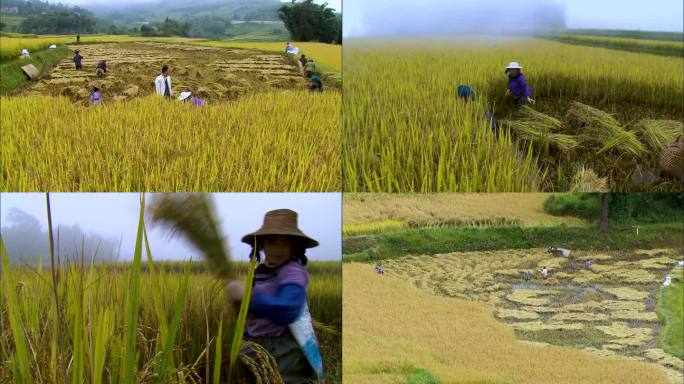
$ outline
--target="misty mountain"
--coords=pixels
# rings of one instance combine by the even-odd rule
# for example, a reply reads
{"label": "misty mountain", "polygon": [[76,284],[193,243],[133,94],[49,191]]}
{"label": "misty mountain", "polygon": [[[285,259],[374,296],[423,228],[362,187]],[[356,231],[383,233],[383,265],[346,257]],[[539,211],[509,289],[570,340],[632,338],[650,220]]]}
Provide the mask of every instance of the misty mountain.
{"label": "misty mountain", "polygon": [[[40,221],[35,217],[17,208],[12,208],[9,212],[7,218],[1,229],[2,237],[7,249],[7,253],[11,263],[23,262],[33,264],[41,257],[45,266],[50,261],[48,231],[42,229]],[[64,262],[66,259],[73,260],[80,258],[82,241],[84,246],[84,259],[89,262],[97,250],[94,258],[98,261],[112,261],[116,259],[119,248],[119,239],[113,238],[108,238],[96,233],[85,233],[78,225],[72,226],[60,225],[54,229],[55,250],[59,246],[60,259]],[[59,232],[59,244],[57,244],[58,240],[57,232]]]}
{"label": "misty mountain", "polygon": [[277,11],[282,4],[279,0],[195,0],[191,1],[183,0],[153,0],[146,2],[128,3],[124,1],[108,3],[94,3],[85,7],[99,16],[118,23],[127,24],[162,21],[167,17],[184,21],[189,21],[211,17],[231,21],[278,20]]}

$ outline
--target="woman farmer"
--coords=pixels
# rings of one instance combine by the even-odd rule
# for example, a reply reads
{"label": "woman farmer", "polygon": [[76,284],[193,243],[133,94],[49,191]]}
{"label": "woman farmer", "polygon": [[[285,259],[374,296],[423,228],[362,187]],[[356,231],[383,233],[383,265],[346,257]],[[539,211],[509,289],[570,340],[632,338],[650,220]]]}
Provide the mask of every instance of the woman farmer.
{"label": "woman farmer", "polygon": [[466,85],[458,85],[457,90],[457,97],[461,98],[466,104],[470,100],[474,100],[476,95],[475,94],[474,90],[470,87]]}
{"label": "woman farmer", "polygon": [[[249,314],[244,338],[263,346],[277,361],[280,374],[285,384],[309,383],[323,378],[322,360],[313,328],[307,304],[307,289],[309,278],[306,266],[308,260],[305,254],[306,249],[318,246],[318,242],[305,234],[297,226],[297,212],[285,209],[266,212],[262,227],[258,230],[243,237],[241,241],[256,248],[257,260],[259,264],[255,272],[253,289],[249,305]],[[237,306],[241,301],[244,291],[244,282],[233,281],[227,285],[229,299]],[[260,260],[263,252],[266,260]]]}
{"label": "woman farmer", "polygon": [[92,89],[90,99],[91,104],[94,105],[98,105],[102,104],[101,86],[100,85],[98,81],[92,83]]}
{"label": "woman farmer", "polygon": [[313,76],[312,78],[311,76],[311,81],[309,87],[309,91],[312,92],[316,92],[320,93],[323,92],[323,84],[321,78],[318,76]]}
{"label": "woman farmer", "polygon": [[521,72],[522,66],[517,62],[512,62],[506,67],[505,72],[508,76],[508,88],[506,94],[506,96],[512,95],[514,101],[518,107],[520,107],[529,104],[534,104],[534,100],[530,98],[532,92],[531,88],[527,86],[525,77]]}

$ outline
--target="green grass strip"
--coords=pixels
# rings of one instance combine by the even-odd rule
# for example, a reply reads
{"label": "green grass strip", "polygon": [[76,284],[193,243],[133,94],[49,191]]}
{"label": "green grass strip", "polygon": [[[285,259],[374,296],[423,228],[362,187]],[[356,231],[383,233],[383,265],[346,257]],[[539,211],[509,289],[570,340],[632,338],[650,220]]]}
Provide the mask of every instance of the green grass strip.
{"label": "green grass strip", "polygon": [[663,350],[681,359],[684,359],[684,278],[679,275],[679,283],[674,283],[674,277],[673,282],[670,286],[660,288],[657,298],[657,312],[664,324],[659,336],[659,342]]}
{"label": "green grass strip", "polygon": [[46,66],[53,66],[69,56],[72,51],[65,46],[61,45],[54,49],[47,49],[31,54],[31,59],[19,59],[6,63],[0,65],[0,95],[5,95],[11,92],[23,84],[28,81],[20,68],[25,65],[33,64],[41,73]]}
{"label": "green grass strip", "polygon": [[399,230],[368,236],[343,239],[343,261],[369,261],[402,257],[406,255],[439,254],[458,252],[540,248],[556,245],[578,250],[601,249],[627,249],[668,245],[677,246],[681,244],[681,222],[667,224],[648,224],[639,227],[639,236],[631,227],[617,228],[611,233],[598,233],[593,225],[578,227],[557,226],[537,227],[504,226],[484,228],[443,227],[433,228],[418,228]]}

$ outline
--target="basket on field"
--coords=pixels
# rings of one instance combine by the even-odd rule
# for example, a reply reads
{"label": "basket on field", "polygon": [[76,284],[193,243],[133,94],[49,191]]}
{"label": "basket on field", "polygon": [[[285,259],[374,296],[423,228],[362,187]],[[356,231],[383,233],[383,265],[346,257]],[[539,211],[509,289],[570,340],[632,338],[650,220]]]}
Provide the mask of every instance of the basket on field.
{"label": "basket on field", "polygon": [[668,175],[684,181],[684,135],[681,135],[677,141],[677,142],[668,144],[664,149],[660,157],[659,165],[662,172]]}

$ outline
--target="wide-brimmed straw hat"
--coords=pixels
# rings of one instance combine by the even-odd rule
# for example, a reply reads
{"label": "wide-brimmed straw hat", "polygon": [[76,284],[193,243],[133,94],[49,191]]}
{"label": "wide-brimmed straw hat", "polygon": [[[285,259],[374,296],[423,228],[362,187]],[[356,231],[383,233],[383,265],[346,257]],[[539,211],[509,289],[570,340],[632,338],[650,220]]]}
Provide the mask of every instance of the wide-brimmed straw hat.
{"label": "wide-brimmed straw hat", "polygon": [[184,92],[182,92],[179,97],[179,100],[182,101],[186,100],[188,98],[192,95],[192,93],[188,91]]}
{"label": "wide-brimmed straw hat", "polygon": [[288,209],[280,209],[271,211],[265,214],[262,227],[256,231],[243,236],[241,240],[247,244],[253,244],[255,237],[270,235],[277,235],[292,236],[298,238],[302,243],[305,248],[312,248],[320,245],[317,241],[303,233],[298,227],[297,213]]}
{"label": "wide-brimmed straw hat", "polygon": [[91,83],[91,87],[96,89],[101,90],[101,85],[99,81],[94,81],[92,82]]}

